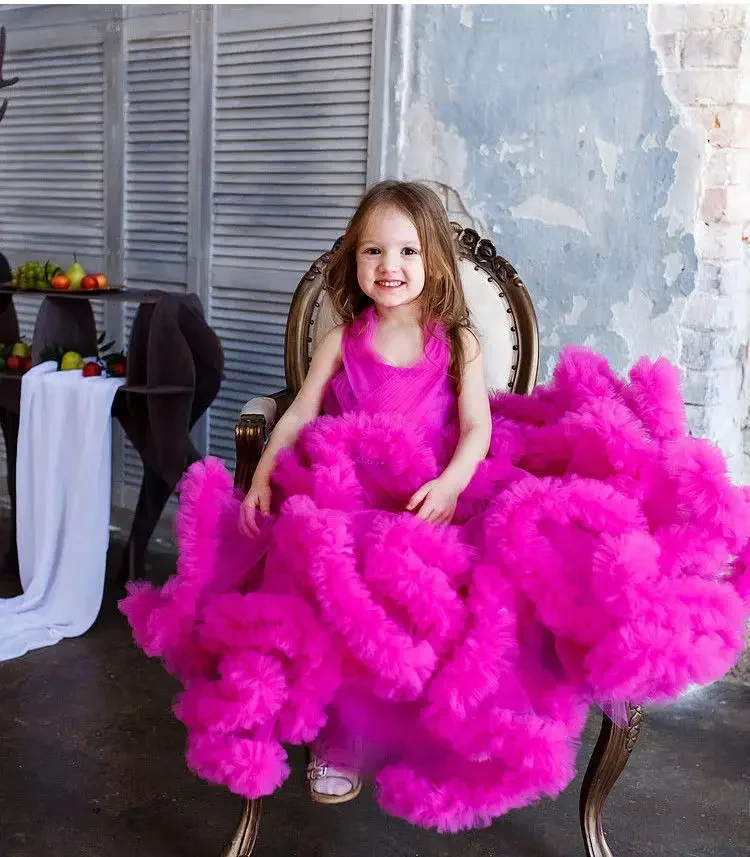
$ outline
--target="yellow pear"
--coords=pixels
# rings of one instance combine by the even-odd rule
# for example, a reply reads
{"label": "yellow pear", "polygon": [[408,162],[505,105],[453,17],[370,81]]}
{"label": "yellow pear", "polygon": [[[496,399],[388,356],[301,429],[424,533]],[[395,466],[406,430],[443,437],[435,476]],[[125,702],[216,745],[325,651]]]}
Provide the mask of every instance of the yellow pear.
{"label": "yellow pear", "polygon": [[68,277],[70,284],[70,289],[80,289],[82,280],[86,275],[84,269],[74,256],[74,263],[66,272],[66,276]]}
{"label": "yellow pear", "polygon": [[83,358],[79,353],[71,351],[65,353],[62,357],[60,365],[60,370],[77,370],[82,368],[83,364]]}

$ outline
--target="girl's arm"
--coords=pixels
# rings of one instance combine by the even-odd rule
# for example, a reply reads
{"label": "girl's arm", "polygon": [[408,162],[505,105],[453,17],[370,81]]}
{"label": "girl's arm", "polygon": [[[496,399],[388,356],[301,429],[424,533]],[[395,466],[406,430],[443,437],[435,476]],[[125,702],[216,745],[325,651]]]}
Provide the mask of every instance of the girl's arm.
{"label": "girl's arm", "polygon": [[337,327],[326,336],[315,351],[305,380],[294,401],[275,426],[255,471],[250,489],[243,502],[240,518],[240,529],[248,535],[257,535],[259,530],[255,518],[256,507],[265,515],[269,514],[271,497],[270,478],[278,453],[294,444],[303,427],[320,415],[326,386],[341,364],[341,347],[343,328]]}
{"label": "girl's arm", "polygon": [[460,437],[453,458],[439,478],[425,484],[413,496],[406,508],[411,511],[418,509],[417,516],[434,523],[449,523],[453,516],[458,497],[469,484],[479,464],[486,456],[489,449],[491,434],[491,422],[489,398],[484,375],[484,365],[481,347],[473,335],[467,331],[465,345],[469,357],[464,368],[461,391],[458,398]]}

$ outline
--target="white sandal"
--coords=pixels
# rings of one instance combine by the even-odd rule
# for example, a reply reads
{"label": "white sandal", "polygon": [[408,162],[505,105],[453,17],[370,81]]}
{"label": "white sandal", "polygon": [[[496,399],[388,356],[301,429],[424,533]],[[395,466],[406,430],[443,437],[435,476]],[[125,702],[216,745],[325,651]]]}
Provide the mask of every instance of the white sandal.
{"label": "white sandal", "polygon": [[[311,797],[314,802],[330,805],[341,804],[355,799],[359,794],[362,788],[362,779],[356,772],[347,770],[333,768],[322,759],[313,755],[307,769],[307,776]],[[340,795],[322,793],[315,788],[315,784],[325,779],[339,779],[349,784],[350,788]]]}

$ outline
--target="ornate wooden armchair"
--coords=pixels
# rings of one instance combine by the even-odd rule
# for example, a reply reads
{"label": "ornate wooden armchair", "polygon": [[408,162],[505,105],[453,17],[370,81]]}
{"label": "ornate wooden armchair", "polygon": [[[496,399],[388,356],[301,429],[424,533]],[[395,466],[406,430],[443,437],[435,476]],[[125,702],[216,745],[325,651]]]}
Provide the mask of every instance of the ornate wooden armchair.
{"label": "ornate wooden armchair", "polygon": [[[511,264],[497,254],[494,245],[473,231],[453,224],[462,282],[474,323],[483,345],[488,386],[496,390],[506,389],[525,394],[532,392],[536,382],[539,356],[537,323],[532,303],[524,284]],[[289,405],[302,384],[315,347],[336,322],[324,288],[326,266],[331,256],[328,252],[319,258],[301,280],[294,295],[286,326],[285,359],[286,389],[270,397],[252,399],[243,408],[235,428],[236,454],[235,484],[244,490],[248,489],[268,435],[275,421]],[[580,820],[587,857],[612,857],[604,836],[602,824],[602,811],[608,795],[625,766],[640,733],[643,711],[637,706],[624,706],[614,719],[603,713],[601,731],[584,778],[580,798]],[[257,838],[260,821],[261,801],[246,801],[240,823],[222,857],[251,857]]]}

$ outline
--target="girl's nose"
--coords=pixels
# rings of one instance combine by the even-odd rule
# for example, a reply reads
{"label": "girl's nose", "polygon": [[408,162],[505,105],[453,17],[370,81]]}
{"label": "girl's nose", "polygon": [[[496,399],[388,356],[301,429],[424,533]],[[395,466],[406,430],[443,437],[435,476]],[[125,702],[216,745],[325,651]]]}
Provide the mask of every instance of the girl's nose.
{"label": "girl's nose", "polygon": [[399,254],[395,251],[384,251],[380,257],[380,270],[385,273],[398,270],[400,261]]}

